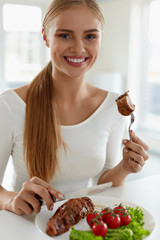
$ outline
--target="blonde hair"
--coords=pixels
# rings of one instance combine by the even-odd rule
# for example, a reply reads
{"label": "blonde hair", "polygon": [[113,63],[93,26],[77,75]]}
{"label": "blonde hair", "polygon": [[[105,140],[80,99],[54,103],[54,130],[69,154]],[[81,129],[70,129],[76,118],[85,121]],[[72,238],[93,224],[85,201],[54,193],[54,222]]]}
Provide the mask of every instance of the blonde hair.
{"label": "blonde hair", "polygon": [[96,0],[53,0],[50,5],[46,14],[43,21],[43,28],[46,28],[49,22],[53,19],[59,14],[63,11],[69,8],[77,6],[84,5],[88,7],[95,15],[99,20],[101,23],[102,29],[103,29],[105,21],[99,5],[98,4]]}
{"label": "blonde hair", "polygon": [[[26,162],[27,170],[30,178],[36,176],[48,182],[52,179],[58,166],[58,150],[62,145],[65,149],[65,144],[63,140],[61,132],[61,128],[56,104],[54,97],[54,89],[52,75],[52,64],[50,61],[45,68],[39,73],[31,83],[28,91],[26,103],[26,113],[24,133],[24,154]],[[90,8],[99,20],[103,28],[104,23],[104,19],[98,4],[97,4],[96,0],[53,0],[50,5],[47,11],[43,21],[43,28],[46,28],[51,20],[53,19],[60,13],[66,9],[74,6],[85,5]]]}

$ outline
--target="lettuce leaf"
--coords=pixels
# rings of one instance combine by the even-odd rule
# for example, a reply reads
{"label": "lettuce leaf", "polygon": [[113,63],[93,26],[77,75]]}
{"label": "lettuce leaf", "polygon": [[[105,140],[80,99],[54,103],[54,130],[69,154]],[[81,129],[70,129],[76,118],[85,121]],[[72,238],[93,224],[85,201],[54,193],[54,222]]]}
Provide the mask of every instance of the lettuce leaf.
{"label": "lettuce leaf", "polygon": [[103,237],[98,236],[98,237],[93,234],[92,231],[85,231],[77,230],[72,227],[71,228],[72,230],[70,234],[70,238],[68,239],[73,240],[103,240]]}

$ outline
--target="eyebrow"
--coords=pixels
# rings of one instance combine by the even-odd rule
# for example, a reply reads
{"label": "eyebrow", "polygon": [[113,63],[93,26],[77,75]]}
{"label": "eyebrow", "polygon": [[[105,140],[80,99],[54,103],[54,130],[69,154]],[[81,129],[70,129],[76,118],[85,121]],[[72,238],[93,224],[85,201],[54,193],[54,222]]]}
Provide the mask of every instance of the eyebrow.
{"label": "eyebrow", "polygon": [[[63,32],[74,33],[74,31],[67,29],[57,29],[56,32]],[[97,32],[101,32],[97,29],[87,29],[89,30],[85,30],[84,33]]]}

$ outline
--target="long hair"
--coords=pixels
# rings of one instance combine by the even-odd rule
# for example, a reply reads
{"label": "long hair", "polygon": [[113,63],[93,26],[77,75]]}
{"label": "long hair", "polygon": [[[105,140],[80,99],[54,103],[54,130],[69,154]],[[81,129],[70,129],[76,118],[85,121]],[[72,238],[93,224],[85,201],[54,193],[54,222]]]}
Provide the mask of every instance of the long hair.
{"label": "long hair", "polygon": [[[26,112],[24,132],[24,155],[26,163],[28,174],[30,178],[36,176],[48,182],[52,179],[58,166],[58,150],[61,146],[65,148],[65,144],[63,140],[61,132],[61,128],[56,104],[54,96],[54,89],[52,75],[52,64],[50,61],[45,68],[40,72],[30,84],[27,96],[26,105]],[[50,5],[47,11],[43,21],[43,27],[45,30],[52,19],[53,19],[60,13],[66,9],[74,6],[85,5],[94,13],[101,23],[103,28],[104,23],[104,19],[96,0],[53,0]]]}

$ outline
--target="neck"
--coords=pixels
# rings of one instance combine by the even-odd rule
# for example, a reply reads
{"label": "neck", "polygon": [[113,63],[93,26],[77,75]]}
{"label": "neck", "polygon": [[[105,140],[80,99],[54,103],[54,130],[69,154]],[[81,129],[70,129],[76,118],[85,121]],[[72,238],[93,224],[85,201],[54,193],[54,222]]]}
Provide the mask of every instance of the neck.
{"label": "neck", "polygon": [[53,81],[55,92],[55,97],[60,100],[66,102],[66,101],[69,102],[75,101],[80,98],[84,96],[86,93],[87,88],[87,84],[85,82],[83,77],[79,78],[72,78],[62,73],[55,74],[57,73],[55,71],[52,75],[53,77]]}

